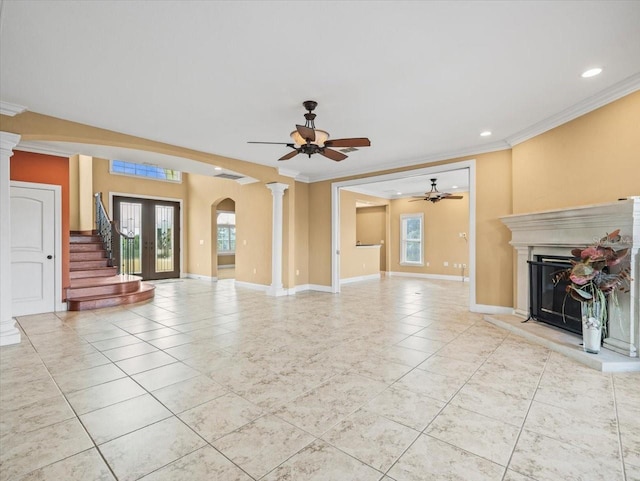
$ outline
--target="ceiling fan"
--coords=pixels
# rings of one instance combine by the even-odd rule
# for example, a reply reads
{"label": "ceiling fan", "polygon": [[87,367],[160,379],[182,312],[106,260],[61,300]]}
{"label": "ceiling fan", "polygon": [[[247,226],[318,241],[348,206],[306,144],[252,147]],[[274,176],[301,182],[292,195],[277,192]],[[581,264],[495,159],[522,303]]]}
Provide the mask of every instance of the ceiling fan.
{"label": "ceiling fan", "polygon": [[341,152],[331,149],[334,147],[342,148],[355,147],[366,147],[370,146],[370,140],[364,137],[356,138],[348,138],[329,140],[329,132],[315,128],[314,120],[316,116],[313,112],[317,105],[316,101],[309,100],[302,103],[307,112],[304,116],[306,120],[305,125],[296,125],[296,130],[290,133],[293,142],[288,143],[282,142],[249,142],[247,143],[270,144],[277,144],[286,145],[294,150],[278,159],[280,161],[288,160],[299,154],[305,154],[310,156],[317,153],[335,161],[341,161],[348,157]]}
{"label": "ceiling fan", "polygon": [[429,201],[435,203],[445,199],[461,199],[464,197],[460,195],[454,195],[450,193],[440,192],[437,190],[436,185],[437,179],[435,178],[430,179],[431,183],[431,190],[423,195],[419,196],[413,196],[415,200],[411,200],[408,202],[413,202],[421,200]]}

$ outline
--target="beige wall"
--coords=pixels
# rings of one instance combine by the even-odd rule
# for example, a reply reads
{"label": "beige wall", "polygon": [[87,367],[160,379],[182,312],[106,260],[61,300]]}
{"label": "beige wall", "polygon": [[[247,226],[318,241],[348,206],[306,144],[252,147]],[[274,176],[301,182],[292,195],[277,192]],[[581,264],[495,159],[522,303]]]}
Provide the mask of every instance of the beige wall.
{"label": "beige wall", "polygon": [[295,264],[296,272],[294,273],[295,285],[304,285],[309,284],[309,224],[309,184],[305,183],[295,182]]}
{"label": "beige wall", "polygon": [[640,195],[640,91],[639,91],[513,147],[513,213],[523,213],[615,201],[619,198]]}
{"label": "beige wall", "polygon": [[227,198],[235,200],[236,224],[236,235],[235,278],[239,281],[267,285],[271,284],[271,211],[272,199],[270,191],[261,183],[241,185],[234,181],[192,174],[187,177],[188,204],[187,221],[189,228],[186,241],[187,263],[186,272],[207,277],[217,277],[216,263],[212,261],[212,252],[215,252],[212,224],[218,203]]}
{"label": "beige wall", "polygon": [[[469,264],[468,258],[469,245],[465,239],[459,237],[459,232],[469,233],[469,194],[462,194],[464,198],[459,200],[446,200],[434,203],[424,201],[412,202],[408,199],[399,199],[391,201],[391,264],[390,271],[395,272],[462,276],[462,268],[454,268],[454,264]],[[400,218],[402,214],[412,214],[421,212],[424,216],[424,266],[406,266],[400,265]],[[444,262],[448,262],[448,266],[444,266]],[[467,269],[464,275],[468,275]]]}
{"label": "beige wall", "polygon": [[345,279],[355,277],[366,276],[380,271],[380,255],[377,249],[374,251],[370,249],[360,249],[356,247],[357,238],[356,233],[357,222],[356,221],[357,214],[356,201],[361,200],[388,204],[389,200],[340,189],[340,278]]}
{"label": "beige wall", "polygon": [[379,254],[380,260],[380,271],[387,271],[386,252],[386,248],[388,244],[387,232],[388,228],[388,206],[374,206],[372,207],[360,207],[356,209],[356,238],[363,244],[380,244]]}

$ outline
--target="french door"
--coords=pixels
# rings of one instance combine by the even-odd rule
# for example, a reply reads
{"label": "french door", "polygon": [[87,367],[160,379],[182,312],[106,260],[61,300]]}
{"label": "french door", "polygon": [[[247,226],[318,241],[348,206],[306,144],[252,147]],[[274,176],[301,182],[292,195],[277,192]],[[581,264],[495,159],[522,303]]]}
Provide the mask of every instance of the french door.
{"label": "french door", "polygon": [[[180,276],[180,203],[153,199],[145,199],[116,196],[114,200],[114,212],[113,216],[121,232],[133,238],[133,249],[124,249],[122,242],[114,242],[116,257],[119,261],[121,266],[127,264],[133,266],[133,273],[141,276],[146,280],[176,278]],[[125,256],[133,257],[125,259]]]}

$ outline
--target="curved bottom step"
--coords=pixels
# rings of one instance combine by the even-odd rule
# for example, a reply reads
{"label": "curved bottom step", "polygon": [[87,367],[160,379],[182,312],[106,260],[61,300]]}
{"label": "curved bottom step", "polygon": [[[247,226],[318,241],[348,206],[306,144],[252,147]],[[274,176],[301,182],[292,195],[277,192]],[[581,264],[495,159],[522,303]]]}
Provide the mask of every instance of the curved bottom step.
{"label": "curved bottom step", "polygon": [[70,311],[77,311],[95,309],[130,304],[148,300],[154,297],[155,286],[143,283],[141,283],[139,289],[135,292],[116,295],[101,295],[73,298],[75,299],[67,299],[67,309]]}

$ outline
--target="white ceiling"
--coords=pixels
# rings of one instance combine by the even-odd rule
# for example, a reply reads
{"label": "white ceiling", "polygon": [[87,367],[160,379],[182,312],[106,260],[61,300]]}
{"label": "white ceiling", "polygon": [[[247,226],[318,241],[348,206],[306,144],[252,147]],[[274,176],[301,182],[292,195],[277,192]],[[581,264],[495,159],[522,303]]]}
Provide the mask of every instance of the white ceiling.
{"label": "white ceiling", "polygon": [[[580,1],[531,2],[345,1],[338,2],[288,1],[130,2],[112,1],[1,1],[0,64],[0,99],[40,113],[189,148],[299,172],[303,179],[318,180],[504,148],[640,87],[640,1]],[[246,144],[250,141],[287,142],[296,123],[303,123],[303,100],[318,100],[316,127],[329,131],[333,138],[368,136],[373,146],[352,153],[340,164],[317,155],[276,162],[288,150],[285,146]],[[583,80],[579,74],[594,65],[605,68],[600,76]],[[494,132],[490,138],[478,136],[485,128]]]}

